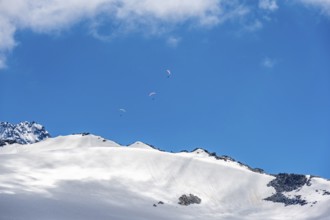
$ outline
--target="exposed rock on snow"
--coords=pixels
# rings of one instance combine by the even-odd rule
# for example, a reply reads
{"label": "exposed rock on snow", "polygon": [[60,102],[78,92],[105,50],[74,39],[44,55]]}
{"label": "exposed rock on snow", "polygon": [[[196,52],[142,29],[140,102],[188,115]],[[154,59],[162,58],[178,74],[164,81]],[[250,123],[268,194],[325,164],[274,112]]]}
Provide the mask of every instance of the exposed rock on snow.
{"label": "exposed rock on snow", "polygon": [[284,206],[293,205],[302,205],[302,206],[307,204],[307,201],[302,199],[301,200],[301,195],[297,195],[293,198],[290,198],[286,196],[281,193],[277,193],[267,198],[265,198],[266,201],[270,201],[278,203],[283,203],[286,205]]}
{"label": "exposed rock on snow", "polygon": [[289,192],[300,188],[306,184],[307,184],[308,180],[308,179],[305,175],[293,174],[281,173],[277,175],[276,176],[275,174],[276,178],[270,182],[267,186],[270,186],[275,188],[276,192],[280,193],[283,192]]}
{"label": "exposed rock on snow", "polygon": [[180,197],[179,196],[179,200],[178,204],[186,206],[193,204],[199,204],[201,203],[201,199],[198,197],[192,194],[186,195],[185,194]]}
{"label": "exposed rock on snow", "polygon": [[88,132],[84,132],[80,134],[83,136],[86,136],[91,134]]}
{"label": "exposed rock on snow", "polygon": [[[264,170],[259,168],[253,168],[249,166],[248,165],[236,160],[233,158],[229,156],[225,155],[219,156],[214,152],[210,152],[205,149],[201,148],[196,148],[190,153],[198,154],[196,155],[201,155],[215,158],[217,160],[222,160],[228,162],[232,162],[237,164],[243,167],[245,167],[254,172],[259,173],[264,173]],[[189,152],[184,150],[180,152]]]}
{"label": "exposed rock on snow", "polygon": [[50,137],[50,134],[45,130],[44,126],[41,125],[35,122],[22,122],[18,124],[13,124],[6,122],[0,122],[0,146],[4,146],[4,145],[17,143],[18,144],[30,144],[38,142]]}
{"label": "exposed rock on snow", "polygon": [[8,145],[16,143],[16,140],[0,140],[0,147],[6,145]]}
{"label": "exposed rock on snow", "polygon": [[323,195],[330,195],[330,192],[325,190],[323,190]]}
{"label": "exposed rock on snow", "polygon": [[284,195],[283,192],[290,192],[294,190],[298,190],[305,185],[311,185],[310,180],[312,178],[308,179],[305,175],[291,174],[281,173],[277,175],[276,174],[276,178],[268,183],[267,186],[275,188],[276,192],[276,193],[269,197],[265,198],[266,201],[270,201],[279,203],[283,203],[287,206],[288,205],[305,205],[309,202],[303,199],[302,200],[300,195],[295,195],[294,198],[290,198]]}
{"label": "exposed rock on snow", "polygon": [[165,203],[161,201],[160,200],[157,204],[155,203],[154,202],[153,207],[157,207],[157,205],[163,205]]}

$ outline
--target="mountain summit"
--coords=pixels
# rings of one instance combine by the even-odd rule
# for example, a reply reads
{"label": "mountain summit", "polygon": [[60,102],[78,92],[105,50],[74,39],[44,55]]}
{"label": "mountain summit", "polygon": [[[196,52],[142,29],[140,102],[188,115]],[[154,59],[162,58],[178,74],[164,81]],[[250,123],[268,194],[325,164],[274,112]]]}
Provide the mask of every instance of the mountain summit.
{"label": "mountain summit", "polygon": [[0,146],[6,145],[7,144],[11,144],[15,143],[20,144],[30,144],[38,142],[50,137],[50,134],[45,130],[44,126],[41,125],[35,122],[29,122],[25,121],[17,124],[13,124],[6,122],[0,122]]}

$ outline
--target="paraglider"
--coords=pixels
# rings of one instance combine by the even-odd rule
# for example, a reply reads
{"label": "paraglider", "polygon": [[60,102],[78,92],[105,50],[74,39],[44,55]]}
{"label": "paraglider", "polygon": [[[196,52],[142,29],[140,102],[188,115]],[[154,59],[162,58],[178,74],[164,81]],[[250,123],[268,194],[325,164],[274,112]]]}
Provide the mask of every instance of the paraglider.
{"label": "paraglider", "polygon": [[119,109],[120,113],[120,117],[122,117],[124,113],[128,112],[126,110],[126,109],[121,108]]}
{"label": "paraglider", "polygon": [[154,100],[154,96],[158,93],[154,92],[150,92],[149,95],[150,98],[151,96],[152,100]]}
{"label": "paraglider", "polygon": [[167,75],[167,79],[168,78],[171,76],[171,72],[168,68],[166,71]]}

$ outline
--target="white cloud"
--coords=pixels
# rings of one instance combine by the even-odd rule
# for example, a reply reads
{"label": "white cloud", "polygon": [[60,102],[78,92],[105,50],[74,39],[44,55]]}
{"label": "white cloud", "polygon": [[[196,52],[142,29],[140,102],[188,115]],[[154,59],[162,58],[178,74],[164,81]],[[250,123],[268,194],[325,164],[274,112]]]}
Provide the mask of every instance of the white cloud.
{"label": "white cloud", "polygon": [[278,9],[278,6],[276,0],[259,0],[259,8],[260,8],[264,10],[274,11]]}
{"label": "white cloud", "polygon": [[261,64],[262,66],[268,68],[272,68],[276,65],[277,61],[274,59],[268,58],[270,57],[266,57],[262,60]]}
{"label": "white cloud", "polygon": [[[22,30],[30,30],[34,32],[50,34],[57,33],[70,28],[74,25],[81,22],[86,22],[89,29],[89,33],[96,38],[102,40],[110,40],[117,36],[132,32],[137,32],[150,35],[158,35],[169,32],[179,26],[186,25],[197,28],[213,27],[227,21],[236,19],[244,22],[237,22],[248,30],[253,31],[260,29],[262,26],[260,19],[249,15],[253,14],[253,10],[260,10],[264,12],[278,10],[277,0],[260,0],[257,8],[247,1],[239,0],[0,0],[0,69],[5,67],[6,55],[18,44],[15,40],[15,32]],[[330,0],[294,0],[307,5],[318,7],[325,13],[330,15]],[[169,38],[167,43],[174,46],[181,41],[179,38]]]}
{"label": "white cloud", "polygon": [[15,26],[10,23],[7,19],[0,15],[0,51],[4,52],[9,51],[13,48],[14,48],[16,44],[14,38],[14,34],[16,29]]}
{"label": "white cloud", "polygon": [[219,1],[215,0],[169,0],[165,1],[161,0],[126,0],[120,2],[123,2],[123,6],[118,8],[117,14],[117,18],[122,19],[139,19],[144,18],[148,22],[149,19],[156,19],[161,21],[177,23],[175,22],[182,22],[191,19],[196,19],[199,23],[204,24],[212,25],[218,23],[218,17],[220,10],[220,6]]}
{"label": "white cloud", "polygon": [[[145,34],[157,35],[169,32],[178,26],[187,25],[198,28],[211,27],[233,19],[245,17],[250,13],[252,6],[240,0],[134,0],[14,0],[0,0],[0,57],[2,57],[0,69],[5,66],[5,55],[13,49],[17,44],[14,37],[16,32],[22,30],[32,30],[33,32],[50,34],[57,33],[70,28],[74,25],[80,22],[86,22],[91,35],[102,40],[110,40],[114,37],[131,32],[137,32]],[[178,38],[169,38],[168,43],[174,46],[181,40]],[[256,23],[250,28],[257,28],[261,25]],[[274,1],[269,0],[270,8],[274,7],[272,5]]]}
{"label": "white cloud", "polygon": [[320,9],[322,12],[323,13],[329,16],[330,16],[330,0],[296,0],[308,6],[312,6]]}

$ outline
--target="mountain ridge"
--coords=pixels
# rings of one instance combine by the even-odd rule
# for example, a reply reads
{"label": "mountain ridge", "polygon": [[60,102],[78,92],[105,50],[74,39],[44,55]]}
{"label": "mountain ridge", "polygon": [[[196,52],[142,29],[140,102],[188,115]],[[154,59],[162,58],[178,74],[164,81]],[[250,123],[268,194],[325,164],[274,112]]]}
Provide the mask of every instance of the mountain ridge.
{"label": "mountain ridge", "polygon": [[[101,219],[126,220],[137,219],[186,220],[190,219],[203,220],[275,220],[279,219],[284,220],[328,220],[330,216],[330,181],[323,178],[307,175],[281,173],[276,175],[253,171],[246,165],[226,156],[219,156],[201,148],[196,149],[190,152],[179,152],[175,153],[158,150],[151,146],[138,141],[128,146],[121,145],[117,143],[89,133],[76,134],[45,139],[36,143],[23,145],[19,144],[6,145],[0,148],[0,199],[0,219],[50,219],[77,220]],[[15,207],[25,207],[19,209]]]}
{"label": "mountain ridge", "polygon": [[[133,219],[199,219],[204,220],[227,219],[314,219],[327,219],[330,198],[328,194],[330,187],[330,183],[321,178],[306,176],[302,178],[289,174],[280,178],[265,174],[254,172],[232,161],[218,160],[216,158],[191,152],[170,153],[151,149],[126,147],[94,135],[70,135],[50,138],[34,144],[5,146],[0,149],[0,170],[7,170],[0,173],[0,203],[5,205],[0,208],[0,217],[5,214],[15,219],[23,216],[27,219],[49,219],[49,210],[66,210],[52,212],[51,217],[55,219],[76,220],[86,220],[91,218],[89,213],[93,213],[99,219],[128,220]],[[13,212],[13,207],[22,206],[21,201],[27,198],[43,210],[48,210],[46,214],[39,213],[30,203],[24,202],[25,209]],[[91,202],[98,205],[97,212]],[[80,210],[78,214],[74,211],[78,206]],[[293,182],[290,186],[285,182]],[[102,213],[103,217],[95,213]],[[305,218],[307,211],[309,217]]]}
{"label": "mountain ridge", "polygon": [[[0,122],[0,147],[6,145],[15,144],[20,144],[20,145],[36,143],[45,140],[51,136],[44,126],[34,121],[31,122],[25,121],[17,124],[12,124],[8,122]],[[262,168],[253,168],[247,164],[237,160],[227,155],[219,155],[215,152],[211,152],[206,149],[202,147],[198,147],[190,151],[186,150],[182,150],[177,153],[194,153],[203,155],[220,160],[233,162],[245,167],[254,172],[261,173],[265,173],[269,175],[276,176],[280,174],[273,174],[265,172]],[[126,147],[130,147],[135,148],[156,150],[166,152],[168,152],[153,145],[139,141],[135,141],[134,143],[122,146]],[[120,146],[118,143],[96,135],[89,132],[82,132],[80,133],[73,133],[72,135],[90,136],[89,135],[97,137],[98,139],[102,139],[103,142],[107,141],[111,141]],[[37,135],[31,140],[30,133],[34,133]],[[294,174],[292,173],[282,173],[285,174]],[[320,176],[310,175],[316,177]],[[173,153],[172,151],[167,153]]]}

